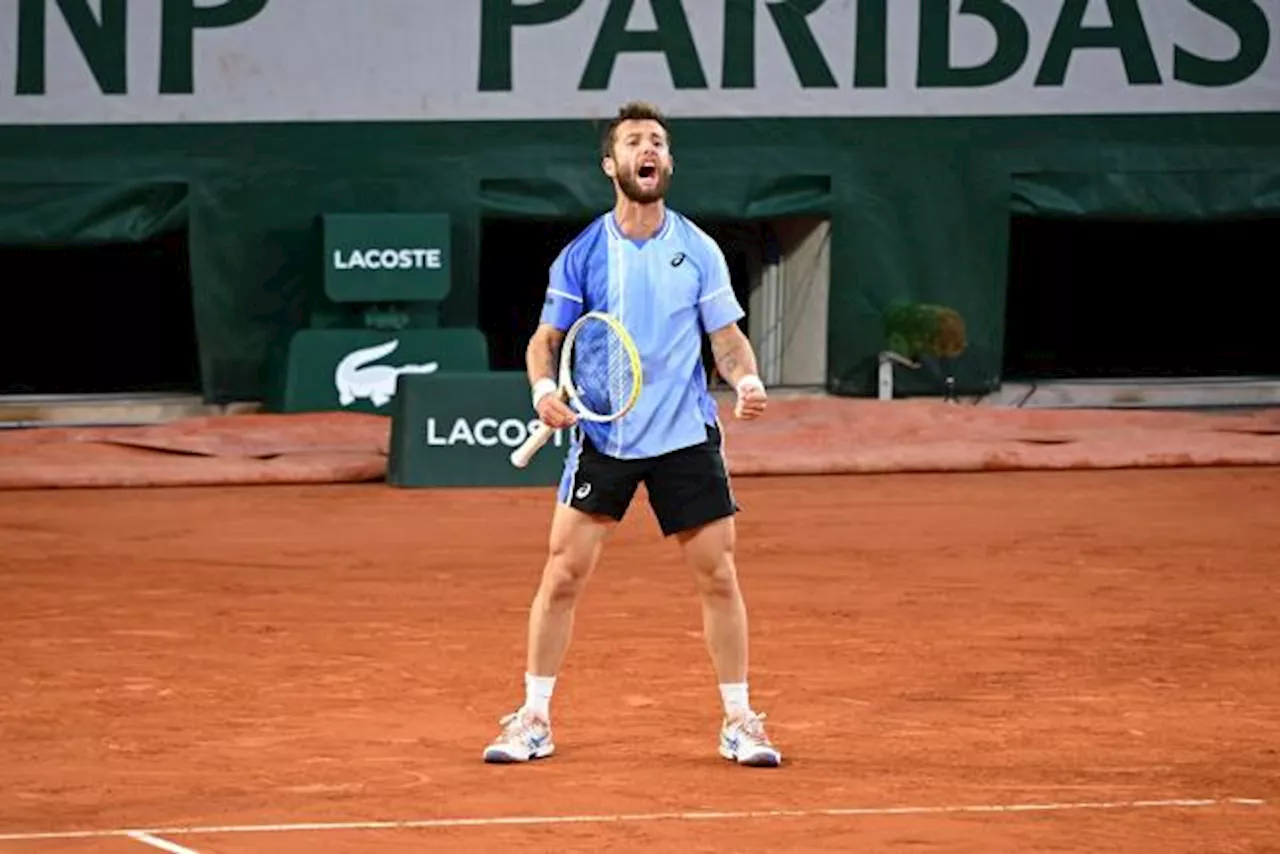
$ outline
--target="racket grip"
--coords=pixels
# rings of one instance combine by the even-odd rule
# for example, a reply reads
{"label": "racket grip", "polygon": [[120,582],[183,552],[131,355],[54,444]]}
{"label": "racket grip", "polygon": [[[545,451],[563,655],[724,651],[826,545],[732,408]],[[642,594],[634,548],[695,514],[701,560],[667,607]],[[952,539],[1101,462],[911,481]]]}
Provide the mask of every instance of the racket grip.
{"label": "racket grip", "polygon": [[520,446],[513,451],[510,456],[510,463],[517,468],[522,468],[526,467],[534,455],[549,441],[555,430],[543,422],[539,422],[537,426]]}

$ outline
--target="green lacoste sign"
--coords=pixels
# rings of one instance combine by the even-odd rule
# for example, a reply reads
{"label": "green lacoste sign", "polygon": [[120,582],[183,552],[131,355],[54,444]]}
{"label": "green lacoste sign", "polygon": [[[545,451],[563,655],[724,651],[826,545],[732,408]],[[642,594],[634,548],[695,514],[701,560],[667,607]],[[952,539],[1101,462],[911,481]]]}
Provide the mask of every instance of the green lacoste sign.
{"label": "green lacoste sign", "polygon": [[392,419],[387,481],[398,487],[551,486],[559,481],[569,443],[567,431],[558,431],[524,470],[513,467],[508,459],[537,426],[538,420],[530,402],[528,380],[522,371],[489,372],[443,371],[431,374],[406,374],[399,379],[399,391],[391,407]]}
{"label": "green lacoste sign", "polygon": [[329,214],[322,217],[325,291],[336,302],[435,302],[443,299],[450,290],[450,220],[445,214]]}
{"label": "green lacoste sign", "polygon": [[473,328],[440,328],[436,329],[409,329],[393,332],[353,329],[308,329],[297,332],[290,341],[284,407],[287,412],[347,410],[387,414],[402,376],[427,375],[442,371],[486,371],[489,365],[487,342],[482,332]]}

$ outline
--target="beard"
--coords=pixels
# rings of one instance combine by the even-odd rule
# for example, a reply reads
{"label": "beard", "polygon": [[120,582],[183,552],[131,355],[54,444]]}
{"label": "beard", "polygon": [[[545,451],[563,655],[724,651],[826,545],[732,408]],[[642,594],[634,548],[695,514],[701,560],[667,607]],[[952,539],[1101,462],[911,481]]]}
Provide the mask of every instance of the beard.
{"label": "beard", "polygon": [[671,171],[656,167],[657,182],[652,188],[647,189],[640,186],[638,176],[638,170],[618,176],[618,184],[621,191],[627,198],[636,203],[645,204],[651,203],[664,199],[671,180]]}

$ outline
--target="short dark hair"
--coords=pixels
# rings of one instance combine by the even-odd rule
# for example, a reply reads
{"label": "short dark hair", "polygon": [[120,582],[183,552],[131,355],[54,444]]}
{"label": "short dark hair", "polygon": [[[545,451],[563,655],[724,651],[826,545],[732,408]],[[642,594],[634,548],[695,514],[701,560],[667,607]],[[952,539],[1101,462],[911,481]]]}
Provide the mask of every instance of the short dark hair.
{"label": "short dark hair", "polygon": [[622,105],[618,110],[617,115],[609,122],[604,131],[601,143],[601,151],[602,157],[611,156],[615,142],[616,131],[621,123],[631,120],[652,120],[662,126],[668,137],[670,143],[670,131],[667,118],[657,106],[649,102],[641,101],[632,101]]}

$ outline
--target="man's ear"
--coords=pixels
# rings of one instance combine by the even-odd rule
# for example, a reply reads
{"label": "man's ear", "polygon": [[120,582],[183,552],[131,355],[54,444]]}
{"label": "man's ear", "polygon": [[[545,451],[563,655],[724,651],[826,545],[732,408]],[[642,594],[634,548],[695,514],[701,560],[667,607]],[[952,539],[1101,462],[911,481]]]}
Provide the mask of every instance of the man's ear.
{"label": "man's ear", "polygon": [[614,159],[611,155],[607,155],[602,158],[601,165],[602,171],[611,179],[616,177],[617,171],[616,161]]}

